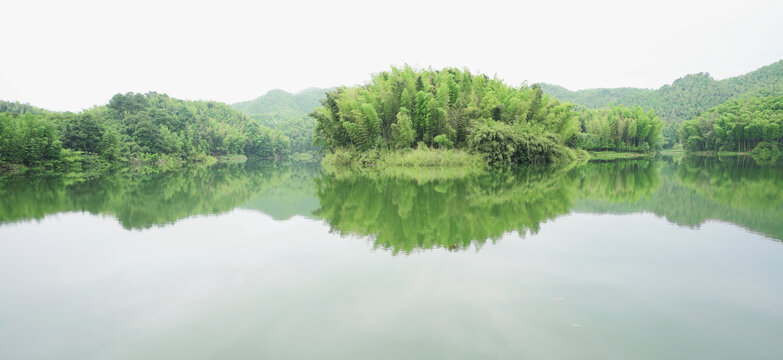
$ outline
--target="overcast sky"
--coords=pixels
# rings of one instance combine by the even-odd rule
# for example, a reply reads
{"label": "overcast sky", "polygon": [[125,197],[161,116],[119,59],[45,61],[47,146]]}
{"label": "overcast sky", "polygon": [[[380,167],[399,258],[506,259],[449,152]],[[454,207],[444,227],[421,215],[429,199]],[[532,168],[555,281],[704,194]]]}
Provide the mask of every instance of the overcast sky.
{"label": "overcast sky", "polygon": [[74,111],[106,103],[114,93],[157,91],[179,98],[216,100],[230,103],[252,99],[275,87],[294,92],[309,87],[327,87],[365,83],[371,74],[402,64],[437,68],[453,66],[496,75],[513,86],[525,81],[556,83],[571,89],[626,86],[656,88],[686,74],[705,71],[718,79],[743,74],[783,58],[783,1],[598,1],[472,1],[468,2],[384,1],[279,1],[251,4],[223,0],[204,3],[196,1],[56,1],[4,0],[0,25],[0,99],[15,100],[50,109]]}

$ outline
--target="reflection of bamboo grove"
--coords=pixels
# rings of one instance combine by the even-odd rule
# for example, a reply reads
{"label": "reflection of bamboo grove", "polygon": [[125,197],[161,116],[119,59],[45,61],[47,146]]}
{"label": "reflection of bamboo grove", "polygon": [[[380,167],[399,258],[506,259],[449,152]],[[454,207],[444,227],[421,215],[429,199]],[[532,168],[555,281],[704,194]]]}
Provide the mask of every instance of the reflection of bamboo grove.
{"label": "reflection of bamboo grove", "polygon": [[81,211],[115,217],[128,230],[172,223],[192,215],[224,213],[238,207],[260,211],[282,221],[296,215],[321,217],[337,233],[370,236],[376,247],[404,253],[431,248],[460,249],[498,239],[506,232],[536,233],[543,222],[571,211],[616,213],[651,212],[679,225],[698,226],[710,219],[730,222],[776,239],[783,239],[783,168],[757,166],[751,159],[722,159],[694,157],[678,162],[651,160],[592,163],[566,171],[538,170],[517,170],[459,177],[441,173],[433,181],[403,172],[389,176],[324,173],[320,177],[316,166],[265,163],[193,168],[183,171],[146,175],[110,174],[91,179],[76,180],[61,176],[0,176],[0,224],[40,218],[60,212]]}
{"label": "reflection of bamboo grove", "polygon": [[587,193],[613,201],[634,199],[651,194],[660,183],[655,165],[648,161],[592,164],[567,172],[522,169],[454,180],[437,180],[422,183],[404,178],[365,176],[342,177],[327,175],[315,181],[321,206],[316,215],[322,217],[337,231],[344,234],[373,235],[375,240],[375,246],[405,253],[418,249],[442,248],[462,249],[472,244],[479,246],[489,239],[496,240],[508,231],[516,231],[522,234],[539,231],[540,223],[570,211],[573,201]]}
{"label": "reflection of bamboo grove", "polygon": [[[421,249],[443,248],[452,250],[465,248],[472,244],[479,247],[489,240],[498,240],[504,233],[515,231],[520,233],[537,232],[542,222],[572,211],[620,213],[652,212],[680,225],[696,226],[709,219],[728,221],[782,240],[783,232],[779,220],[783,214],[783,176],[779,169],[759,167],[742,159],[722,161],[701,159],[678,163],[651,160],[593,163],[565,172],[519,170],[460,179],[422,182],[396,177],[326,175],[315,180],[321,208],[314,214],[323,218],[340,234],[371,235],[375,247],[406,253]],[[737,194],[739,205],[731,205],[730,194]],[[764,209],[767,213],[754,217],[751,213],[757,209]],[[700,173],[694,180],[684,174]]]}

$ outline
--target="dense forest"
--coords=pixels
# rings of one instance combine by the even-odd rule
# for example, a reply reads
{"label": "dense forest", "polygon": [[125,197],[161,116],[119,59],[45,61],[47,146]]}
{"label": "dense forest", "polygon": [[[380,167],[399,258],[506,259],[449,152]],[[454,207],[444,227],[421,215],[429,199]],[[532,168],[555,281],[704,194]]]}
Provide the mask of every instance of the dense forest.
{"label": "dense forest", "polygon": [[145,94],[116,94],[107,105],[92,108],[77,114],[40,111],[32,107],[15,103],[3,103],[7,112],[0,113],[0,163],[61,168],[81,167],[86,160],[93,161],[154,163],[185,161],[197,161],[210,156],[243,155],[266,157],[284,157],[290,150],[290,140],[279,132],[264,126],[225,104],[214,102],[177,100],[162,94],[152,92]]}
{"label": "dense forest", "polygon": [[547,163],[574,157],[567,145],[578,141],[579,123],[570,105],[560,102],[544,94],[538,86],[509,87],[498,79],[451,68],[440,70],[415,70],[407,66],[376,74],[366,86],[339,88],[328,92],[320,107],[310,114],[316,119],[315,142],[329,150],[348,149],[358,151],[419,148],[423,147],[467,149],[484,155],[490,164]]}
{"label": "dense forest", "polygon": [[691,74],[676,80],[670,85],[665,85],[656,90],[629,88],[605,89],[595,89],[571,91],[559,86],[547,84],[540,84],[544,92],[565,101],[589,108],[599,108],[615,105],[623,105],[631,107],[640,106],[646,109],[652,109],[656,115],[668,123],[689,120],[695,116],[730,99],[752,97],[760,97],[783,94],[783,60],[782,60],[746,74],[718,81],[713,79],[708,73]]}
{"label": "dense forest", "polygon": [[727,150],[742,151],[753,151],[758,154],[765,153],[777,153],[783,144],[783,95],[757,98],[746,98],[729,101],[701,114],[697,117],[682,124],[680,128],[680,137],[687,149],[695,151]]}
{"label": "dense forest", "polygon": [[581,111],[579,119],[582,131],[580,135],[579,146],[584,149],[591,150],[634,151],[646,152],[661,145],[662,140],[663,122],[651,111],[644,111],[640,106],[630,109],[621,105],[603,109],[586,109]]}

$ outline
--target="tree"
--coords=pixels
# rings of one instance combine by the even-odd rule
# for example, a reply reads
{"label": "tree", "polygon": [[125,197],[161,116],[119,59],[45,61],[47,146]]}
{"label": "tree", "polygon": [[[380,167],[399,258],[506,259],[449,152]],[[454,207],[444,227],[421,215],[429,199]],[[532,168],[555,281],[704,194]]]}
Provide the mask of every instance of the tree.
{"label": "tree", "polygon": [[99,147],[103,134],[104,130],[92,114],[87,113],[68,117],[62,142],[64,146],[71,149],[93,153],[99,152]]}

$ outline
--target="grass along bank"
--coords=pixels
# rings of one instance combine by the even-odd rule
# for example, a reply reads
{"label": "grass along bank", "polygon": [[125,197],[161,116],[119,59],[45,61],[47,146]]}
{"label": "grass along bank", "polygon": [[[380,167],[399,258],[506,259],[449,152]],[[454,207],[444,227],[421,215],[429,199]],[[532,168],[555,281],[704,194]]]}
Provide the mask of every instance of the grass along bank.
{"label": "grass along bank", "polygon": [[338,149],[331,153],[326,154],[323,159],[323,164],[327,166],[362,167],[390,168],[395,167],[463,167],[486,168],[486,161],[483,156],[462,150],[446,149],[433,149],[425,148],[408,149],[395,151],[384,151],[372,150],[360,152],[342,149]]}
{"label": "grass along bank", "polygon": [[620,160],[623,159],[634,159],[654,156],[656,154],[650,152],[646,153],[628,152],[601,151],[600,151],[593,151],[589,153],[589,160],[594,161]]}

